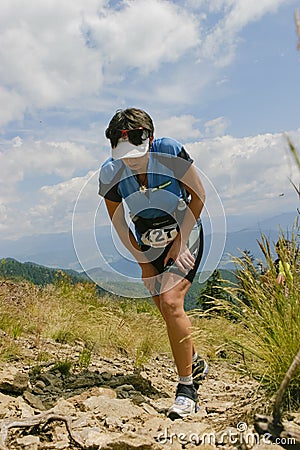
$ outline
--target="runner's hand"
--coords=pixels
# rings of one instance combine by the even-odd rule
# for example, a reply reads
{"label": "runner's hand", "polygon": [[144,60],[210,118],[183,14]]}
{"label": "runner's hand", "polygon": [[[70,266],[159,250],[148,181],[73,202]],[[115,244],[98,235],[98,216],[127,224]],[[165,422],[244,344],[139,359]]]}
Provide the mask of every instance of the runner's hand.
{"label": "runner's hand", "polygon": [[180,248],[180,243],[175,240],[174,240],[173,244],[165,258],[164,263],[164,267],[168,263],[169,259],[171,259],[175,261],[175,263],[180,270],[184,273],[186,273],[194,267],[195,263],[195,258],[191,253],[187,246],[185,245]]}

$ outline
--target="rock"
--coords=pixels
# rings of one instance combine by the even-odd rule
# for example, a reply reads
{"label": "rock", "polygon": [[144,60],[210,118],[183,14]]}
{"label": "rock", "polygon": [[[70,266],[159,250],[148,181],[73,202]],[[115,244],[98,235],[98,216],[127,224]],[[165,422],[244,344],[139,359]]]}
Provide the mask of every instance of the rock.
{"label": "rock", "polygon": [[211,403],[207,406],[206,407],[206,411],[208,414],[215,413],[221,414],[233,407],[232,406],[235,404],[232,402],[209,402]]}
{"label": "rock", "polygon": [[174,436],[182,446],[183,445],[191,444],[196,445],[200,445],[202,442],[208,444],[215,444],[211,440],[211,436],[214,436],[213,430],[207,424],[203,424],[199,422],[192,422],[176,421],[171,424],[168,428],[168,432],[170,436]]}
{"label": "rock", "polygon": [[24,373],[13,367],[7,367],[0,371],[0,391],[3,392],[17,394],[24,392],[28,386],[29,379],[28,375]]}
{"label": "rock", "polygon": [[38,381],[42,381],[46,386],[57,387],[62,387],[62,380],[55,375],[49,372],[45,372],[45,373],[40,374],[37,382],[38,384]]}
{"label": "rock", "polygon": [[[115,433],[113,432],[108,434],[96,432],[94,434],[90,429],[87,434],[88,434],[88,439],[84,441],[85,445],[89,444],[92,447],[98,445],[101,450],[162,450],[165,448],[154,441],[150,438],[146,436],[140,436],[134,433]],[[81,437],[82,440],[82,434]]]}
{"label": "rock", "polygon": [[151,399],[149,403],[158,413],[166,414],[172,403],[172,401],[175,401],[171,398],[161,398],[157,400],[153,400]]}
{"label": "rock", "polygon": [[44,382],[45,381],[39,380],[35,383],[35,388],[41,389],[43,391],[45,389],[46,385]]}
{"label": "rock", "polygon": [[109,429],[118,430],[118,431],[122,430],[123,424],[123,423],[120,419],[109,417],[107,417],[104,422],[105,427],[106,427]]}
{"label": "rock", "polygon": [[38,436],[28,435],[17,439],[17,443],[24,449],[29,450],[39,450],[40,440]]}
{"label": "rock", "polygon": [[90,411],[97,415],[97,417],[103,418],[109,417],[122,419],[123,418],[128,419],[140,416],[144,412],[143,409],[138,406],[133,405],[129,399],[108,399],[104,397],[97,397],[93,396],[83,402],[86,410]]}
{"label": "rock", "polygon": [[127,391],[133,391],[135,390],[134,386],[133,386],[129,384],[124,384],[122,385],[117,387],[116,390],[116,391],[120,390]]}
{"label": "rock", "polygon": [[74,406],[71,402],[67,401],[64,399],[59,399],[59,400],[53,409],[53,411],[54,413],[68,416],[75,416],[76,414],[76,410]]}
{"label": "rock", "polygon": [[72,422],[72,426],[73,430],[79,430],[83,428],[91,428],[96,426],[99,425],[99,422],[92,414],[88,413],[78,413],[78,411],[76,417]]}
{"label": "rock", "polygon": [[17,397],[14,402],[16,408],[19,412],[20,417],[23,418],[28,418],[33,416],[34,414],[34,409],[21,397]]}
{"label": "rock", "polygon": [[153,407],[146,403],[142,403],[138,406],[141,406],[147,414],[151,415],[155,415],[157,412]]}
{"label": "rock", "polygon": [[23,397],[31,407],[40,411],[44,411],[46,409],[43,403],[39,397],[35,395],[28,391],[26,391],[23,393]]}
{"label": "rock", "polygon": [[0,393],[0,419],[2,419],[7,416],[6,415],[8,408],[9,404],[13,402],[14,402],[14,398],[10,396]]}
{"label": "rock", "polygon": [[117,394],[115,390],[109,388],[101,387],[94,387],[92,388],[87,390],[78,395],[73,396],[68,398],[68,401],[75,405],[78,404],[78,405],[82,403],[87,399],[93,396],[100,396],[108,398],[116,398]]}
{"label": "rock", "polygon": [[101,375],[104,381],[108,381],[112,379],[112,374],[109,372],[102,372]]}
{"label": "rock", "polygon": [[95,428],[90,428],[82,429],[84,430],[78,432],[77,435],[80,439],[85,445],[86,448],[99,448],[103,449],[107,448],[107,444],[116,437],[119,438],[120,434],[118,433],[109,433],[107,434],[103,432],[100,428],[94,427]]}
{"label": "rock", "polygon": [[45,392],[41,389],[35,386],[34,386],[32,390],[34,394],[39,395],[43,395],[44,393]]}
{"label": "rock", "polygon": [[300,426],[300,413],[290,413],[288,419],[289,420],[294,421],[295,424]]}

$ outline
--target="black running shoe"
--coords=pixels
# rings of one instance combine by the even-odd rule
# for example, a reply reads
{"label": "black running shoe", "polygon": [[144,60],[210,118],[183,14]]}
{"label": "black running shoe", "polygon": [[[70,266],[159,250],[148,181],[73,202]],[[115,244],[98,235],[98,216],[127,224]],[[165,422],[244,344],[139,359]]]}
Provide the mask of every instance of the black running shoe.
{"label": "black running shoe", "polygon": [[198,355],[196,359],[197,360],[192,363],[192,368],[193,382],[195,389],[198,390],[199,386],[199,382],[205,379],[209,371],[209,367],[207,363],[202,357]]}

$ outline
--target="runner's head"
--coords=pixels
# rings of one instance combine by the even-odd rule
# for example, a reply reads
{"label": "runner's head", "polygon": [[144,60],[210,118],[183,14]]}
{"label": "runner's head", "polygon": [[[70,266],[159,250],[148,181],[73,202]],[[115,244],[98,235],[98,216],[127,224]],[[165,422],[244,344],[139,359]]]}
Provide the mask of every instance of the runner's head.
{"label": "runner's head", "polygon": [[124,110],[118,110],[111,120],[105,132],[106,137],[110,140],[112,151],[112,155],[114,159],[129,158],[135,158],[143,156],[147,153],[153,140],[154,128],[153,122],[150,116],[143,110],[135,108],[129,108]]}

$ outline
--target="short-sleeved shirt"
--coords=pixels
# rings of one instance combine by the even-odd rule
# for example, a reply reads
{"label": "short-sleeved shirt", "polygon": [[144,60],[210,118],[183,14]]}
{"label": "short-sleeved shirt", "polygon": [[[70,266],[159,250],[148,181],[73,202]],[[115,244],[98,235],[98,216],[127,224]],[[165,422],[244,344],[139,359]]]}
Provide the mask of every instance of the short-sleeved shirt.
{"label": "short-sleeved shirt", "polygon": [[153,140],[150,150],[149,161],[147,170],[148,182],[148,188],[146,192],[141,192],[139,182],[135,173],[120,160],[115,160],[111,157],[101,166],[99,177],[99,195],[111,201],[118,202],[125,201],[132,215],[141,217],[147,219],[152,219],[171,214],[175,211],[178,205],[178,200],[186,195],[180,181],[193,162],[193,161],[184,148],[178,141],[170,138],[162,138]]}

